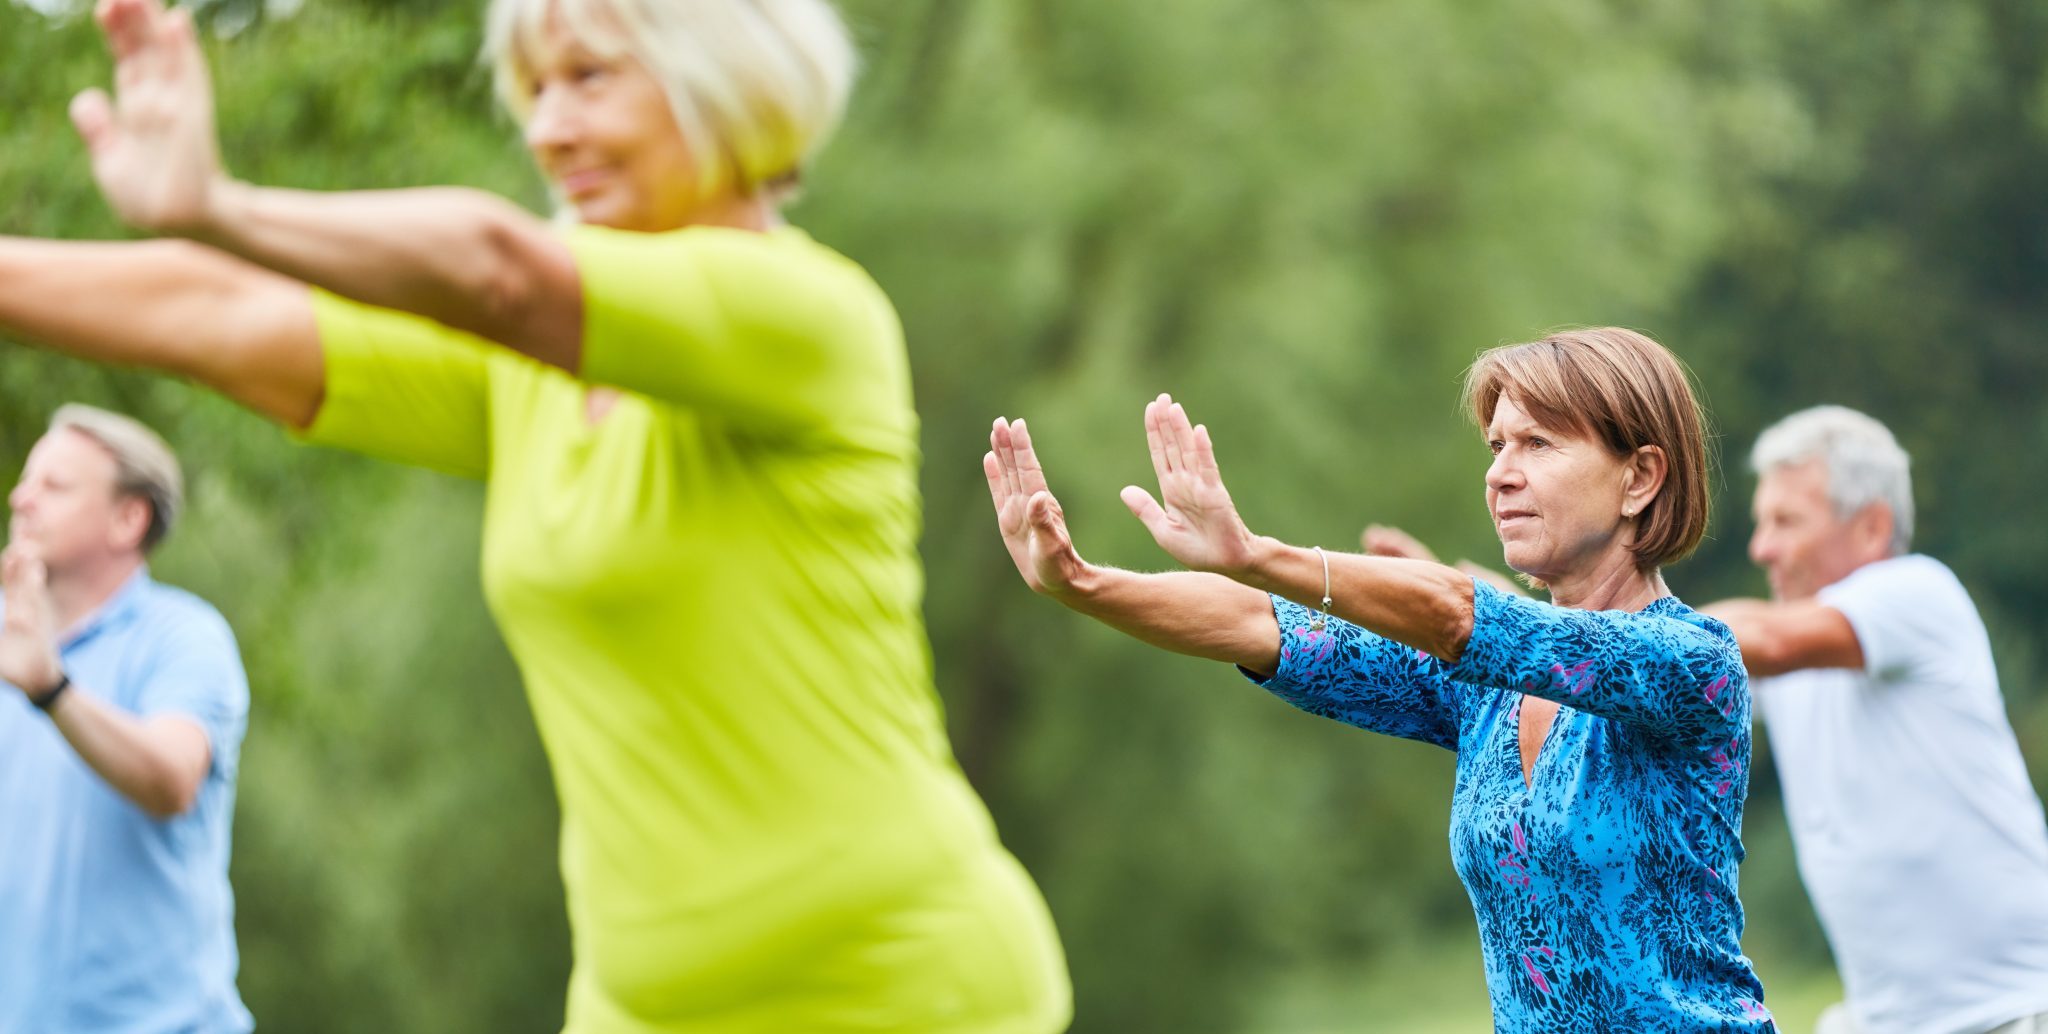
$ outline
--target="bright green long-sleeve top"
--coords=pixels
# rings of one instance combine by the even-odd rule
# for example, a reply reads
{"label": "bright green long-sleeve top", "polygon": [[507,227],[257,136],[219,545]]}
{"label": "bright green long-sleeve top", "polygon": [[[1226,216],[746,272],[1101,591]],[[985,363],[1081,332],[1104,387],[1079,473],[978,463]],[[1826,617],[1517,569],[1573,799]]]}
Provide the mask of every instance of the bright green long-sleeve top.
{"label": "bright green long-sleeve top", "polygon": [[[485,596],[518,663],[557,782],[562,811],[561,860],[575,951],[566,1022],[568,1034],[789,1034],[848,1031],[1043,1034],[1065,1028],[1071,1006],[1065,966],[1046,907],[955,765],[943,730],[921,618],[917,426],[900,323],[885,295],[859,266],[791,228],[765,233],[699,228],[652,235],[580,227],[566,232],[585,287],[582,378],[416,317],[317,296],[327,392],[308,439],[487,481],[482,564]],[[595,424],[584,407],[592,383],[626,392]]]}

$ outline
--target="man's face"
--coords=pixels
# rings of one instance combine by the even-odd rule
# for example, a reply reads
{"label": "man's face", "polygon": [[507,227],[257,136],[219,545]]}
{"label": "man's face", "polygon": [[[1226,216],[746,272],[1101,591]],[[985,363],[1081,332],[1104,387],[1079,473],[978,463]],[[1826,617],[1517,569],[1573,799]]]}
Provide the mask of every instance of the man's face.
{"label": "man's face", "polygon": [[112,454],[93,438],[71,429],[57,429],[47,434],[32,448],[19,481],[9,495],[9,541],[35,545],[53,575],[139,548],[140,538],[148,523],[148,503],[117,491],[117,467]]}
{"label": "man's face", "polygon": [[1871,559],[1855,531],[1852,521],[1839,517],[1827,495],[1826,468],[1817,460],[1774,468],[1761,475],[1753,503],[1755,529],[1748,549],[1751,560],[1766,571],[1775,599],[1790,601],[1810,598],[1826,586],[1840,580]]}

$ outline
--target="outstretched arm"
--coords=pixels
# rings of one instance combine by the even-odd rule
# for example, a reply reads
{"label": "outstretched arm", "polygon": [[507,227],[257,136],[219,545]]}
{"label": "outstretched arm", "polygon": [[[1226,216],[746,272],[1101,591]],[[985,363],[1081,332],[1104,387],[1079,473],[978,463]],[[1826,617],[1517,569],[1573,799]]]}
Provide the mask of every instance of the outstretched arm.
{"label": "outstretched arm", "polygon": [[1756,599],[1729,599],[1701,608],[1701,612],[1720,620],[1735,634],[1745,665],[1753,677],[1768,677],[1809,668],[1863,669],[1867,662],[1854,626],[1841,611],[1815,600],[1772,602]]}
{"label": "outstretched arm", "polygon": [[1137,639],[1174,652],[1237,664],[1262,676],[1271,676],[1278,668],[1280,632],[1268,595],[1219,576],[1197,573],[1141,574],[1084,562],[1073,545],[1060,506],[1049,491],[1024,422],[997,419],[984,465],[1004,543],[1024,580],[1033,589]]}
{"label": "outstretched arm", "polygon": [[539,220],[508,202],[478,191],[451,188],[330,194],[259,188],[229,180],[218,159],[209,76],[187,11],[166,12],[158,0],[101,0],[96,13],[116,60],[116,96],[88,90],[73,105],[73,118],[87,144],[102,192],[125,221],[143,230],[200,240],[271,270],[368,304],[419,314],[573,371],[581,364],[581,287],[569,248]]}
{"label": "outstretched arm", "polygon": [[1445,660],[1456,660],[1471,634],[1473,622],[1472,578],[1439,564],[1409,559],[1359,556],[1291,546],[1248,531],[1223,484],[1206,427],[1191,424],[1183,408],[1164,394],[1145,408],[1147,437],[1160,487],[1159,500],[1137,485],[1123,489],[1123,500],[1165,551],[1190,568],[1218,573],[1240,583],[1315,608],[1328,596],[1332,613],[1373,632]]}
{"label": "outstretched arm", "polygon": [[75,357],[106,363],[143,368],[189,377],[270,418],[294,427],[306,427],[319,407],[324,389],[322,358],[307,288],[208,248],[186,242],[60,242],[0,237],[0,328]]}

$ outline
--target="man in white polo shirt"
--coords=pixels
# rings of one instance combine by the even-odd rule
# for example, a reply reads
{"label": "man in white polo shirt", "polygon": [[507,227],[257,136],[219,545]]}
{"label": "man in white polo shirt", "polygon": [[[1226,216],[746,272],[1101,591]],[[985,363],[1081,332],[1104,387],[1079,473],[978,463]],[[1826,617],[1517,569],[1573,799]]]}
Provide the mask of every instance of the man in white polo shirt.
{"label": "man in white polo shirt", "polygon": [[1768,572],[1773,601],[1732,600],[1703,609],[1733,627],[1750,671],[1783,790],[1801,874],[1835,956],[1848,999],[1822,1016],[1819,1034],[2048,1034],[2048,829],[2004,709],[1985,627],[1967,593],[1947,566],[1908,551],[1913,518],[1907,456],[1884,425],[1854,410],[1824,405],[1792,415],[1762,433],[1750,457],[1758,476],[1750,557]]}

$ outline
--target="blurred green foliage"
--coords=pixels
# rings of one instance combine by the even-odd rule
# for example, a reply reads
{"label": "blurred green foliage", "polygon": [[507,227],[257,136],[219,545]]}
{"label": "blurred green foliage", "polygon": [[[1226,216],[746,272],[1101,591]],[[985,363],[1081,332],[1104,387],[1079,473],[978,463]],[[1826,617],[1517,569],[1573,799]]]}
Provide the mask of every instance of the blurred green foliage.
{"label": "blurred green foliage", "polygon": [[[1059,917],[1076,976],[1080,1032],[1421,1029],[1418,1016],[1485,1017],[1468,904],[1447,863],[1450,757],[1296,714],[1214,666],[1156,654],[1030,597],[997,545],[977,464],[993,416],[1028,416],[1085,554],[1132,567],[1166,563],[1114,496],[1149,475],[1138,417],[1147,397],[1170,390],[1214,431],[1225,473],[1254,528],[1297,542],[1349,547],[1368,519],[1407,525],[1450,556],[1497,557],[1480,498],[1485,452],[1455,405],[1459,372],[1477,350],[1567,324],[1622,323],[1650,331],[1693,365],[1717,418],[1727,471],[1711,541],[1669,578],[1693,601],[1763,590],[1745,558],[1748,442],[1772,418],[1822,400],[1860,406],[1889,423],[1918,460],[1921,547],[1955,565],[1993,624],[2011,712],[2038,780],[2048,775],[2047,610],[2048,550],[2029,507],[2048,441],[2048,289],[2048,9],[2033,1],[1681,3],[1183,0],[1167,7],[1082,0],[848,0],[869,66],[853,112],[793,217],[876,273],[907,321],[925,425],[929,620],[957,750]],[[186,458],[196,505],[157,571],[217,602],[239,631],[257,697],[242,773],[235,862],[245,995],[264,1027],[295,1032],[553,1030],[569,955],[553,856],[554,798],[514,671],[480,606],[475,487],[310,449],[191,387],[0,345],[0,456],[13,470],[56,403],[82,398],[136,413],[162,429]],[[476,62],[481,12],[471,3],[339,0],[287,7],[208,2],[225,155],[239,176],[314,189],[467,183],[541,206],[544,197]],[[0,4],[0,233],[116,236],[63,117],[69,94],[107,75],[89,23]],[[1826,988],[1826,953],[1797,881],[1767,761],[1751,798],[1744,894],[1765,987]]]}

